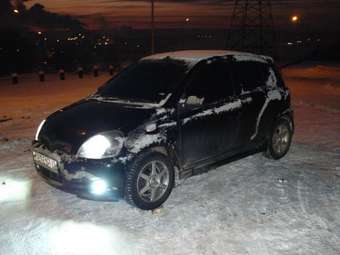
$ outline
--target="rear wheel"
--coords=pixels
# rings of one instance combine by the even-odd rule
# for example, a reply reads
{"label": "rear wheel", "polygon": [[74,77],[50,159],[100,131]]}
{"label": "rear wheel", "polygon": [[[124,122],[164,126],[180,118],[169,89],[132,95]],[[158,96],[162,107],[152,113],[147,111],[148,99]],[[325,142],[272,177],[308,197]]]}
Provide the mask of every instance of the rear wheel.
{"label": "rear wheel", "polygon": [[283,119],[283,118],[276,122],[276,123],[273,128],[268,140],[267,149],[264,155],[269,158],[278,159],[279,159],[285,156],[289,150],[291,144],[293,132],[291,126],[290,122],[286,119]]}
{"label": "rear wheel", "polygon": [[125,198],[127,202],[143,210],[151,210],[157,208],[166,201],[174,185],[174,169],[167,157],[161,154],[153,152],[149,152],[140,155],[133,161],[127,173],[125,181]]}

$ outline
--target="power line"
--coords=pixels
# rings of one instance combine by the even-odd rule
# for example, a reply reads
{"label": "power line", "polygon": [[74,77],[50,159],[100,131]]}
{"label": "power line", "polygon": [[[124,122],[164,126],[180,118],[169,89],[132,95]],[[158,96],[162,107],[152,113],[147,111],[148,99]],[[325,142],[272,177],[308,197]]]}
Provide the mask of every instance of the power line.
{"label": "power line", "polygon": [[233,10],[230,26],[227,35],[227,40],[226,45],[228,49],[240,50],[272,55],[274,55],[276,40],[272,10],[271,0],[235,0]]}

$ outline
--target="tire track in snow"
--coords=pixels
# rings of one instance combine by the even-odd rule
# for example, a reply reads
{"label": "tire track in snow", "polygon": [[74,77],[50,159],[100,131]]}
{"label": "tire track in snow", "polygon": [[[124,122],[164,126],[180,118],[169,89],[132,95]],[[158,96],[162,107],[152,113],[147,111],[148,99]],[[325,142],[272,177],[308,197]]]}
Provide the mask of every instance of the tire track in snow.
{"label": "tire track in snow", "polygon": [[305,215],[308,214],[305,206],[305,201],[302,194],[302,184],[300,180],[298,180],[297,183],[297,192],[299,204],[301,210]]}

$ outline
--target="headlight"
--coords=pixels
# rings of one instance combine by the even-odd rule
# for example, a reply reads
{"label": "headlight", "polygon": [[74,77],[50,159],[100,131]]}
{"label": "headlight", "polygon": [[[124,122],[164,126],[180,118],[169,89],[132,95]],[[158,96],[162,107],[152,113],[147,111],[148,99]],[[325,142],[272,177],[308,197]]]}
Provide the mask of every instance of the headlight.
{"label": "headlight", "polygon": [[122,148],[125,139],[121,133],[117,131],[109,132],[99,134],[92,137],[82,144],[77,153],[78,157],[92,159],[100,159],[112,157],[118,155]]}
{"label": "headlight", "polygon": [[38,141],[39,134],[46,120],[43,120],[39,125],[35,135],[35,140]]}

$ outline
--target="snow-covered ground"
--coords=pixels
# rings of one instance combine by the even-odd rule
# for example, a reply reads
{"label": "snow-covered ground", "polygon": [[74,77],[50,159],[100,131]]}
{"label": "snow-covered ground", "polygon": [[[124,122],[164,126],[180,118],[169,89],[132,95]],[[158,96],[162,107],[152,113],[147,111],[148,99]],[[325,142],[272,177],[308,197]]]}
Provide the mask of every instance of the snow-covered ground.
{"label": "snow-covered ground", "polygon": [[56,77],[48,77],[45,83],[36,82],[36,76],[23,77],[19,85],[11,85],[6,79],[0,82],[0,254],[13,255],[58,254],[102,254],[263,254],[340,254],[340,67],[311,64],[289,68],[283,71],[287,84],[292,90],[295,113],[296,131],[291,150],[285,158],[279,161],[267,160],[259,154],[234,162],[202,175],[188,179],[175,188],[160,213],[154,214],[133,208],[123,201],[114,203],[87,201],[55,189],[43,182],[33,170],[30,149],[30,142],[40,121],[51,112],[89,94],[109,76],[102,75],[98,78],[87,78],[83,80],[68,76],[66,81],[58,81]]}

